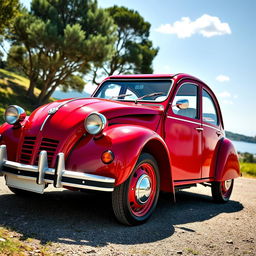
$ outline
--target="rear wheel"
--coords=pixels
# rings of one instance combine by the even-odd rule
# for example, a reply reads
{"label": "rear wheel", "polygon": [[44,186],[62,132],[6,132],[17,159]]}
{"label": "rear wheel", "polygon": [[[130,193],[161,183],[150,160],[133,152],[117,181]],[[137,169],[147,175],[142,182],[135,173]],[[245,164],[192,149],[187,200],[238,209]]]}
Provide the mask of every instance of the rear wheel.
{"label": "rear wheel", "polygon": [[233,189],[234,179],[229,179],[231,180],[227,180],[219,182],[213,182],[211,187],[213,200],[216,202],[223,203],[228,202],[231,195]]}
{"label": "rear wheel", "polygon": [[147,221],[152,214],[156,206],[158,200],[159,192],[159,187],[160,183],[159,174],[157,163],[153,156],[147,153],[142,153],[138,160],[136,165],[132,173],[128,179],[122,184],[116,188],[112,194],[112,204],[115,215],[119,222],[128,225],[136,225],[141,224]]}

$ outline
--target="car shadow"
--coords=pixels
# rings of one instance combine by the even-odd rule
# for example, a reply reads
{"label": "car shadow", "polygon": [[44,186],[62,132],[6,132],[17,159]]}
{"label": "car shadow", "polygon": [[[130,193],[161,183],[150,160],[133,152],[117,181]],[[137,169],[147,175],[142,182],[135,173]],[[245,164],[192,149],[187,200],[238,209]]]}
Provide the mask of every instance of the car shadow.
{"label": "car shadow", "polygon": [[[72,244],[96,246],[104,246],[109,243],[120,244],[133,244],[148,243],[161,240],[166,238],[172,236],[175,230],[174,226],[194,222],[198,222],[210,219],[221,213],[231,213],[241,211],[244,206],[240,203],[232,200],[226,204],[213,204],[211,197],[189,192],[181,192],[177,193],[177,204],[171,202],[169,197],[165,196],[161,196],[156,210],[153,216],[146,224],[133,227],[128,227],[118,224],[112,212],[110,195],[100,194],[88,194],[77,192],[64,191],[62,192],[48,192],[43,195],[30,196],[26,198],[17,196],[13,194],[0,194],[0,225],[19,232],[23,235],[23,239],[30,237],[38,239],[44,244],[49,241],[68,244]],[[194,232],[194,230],[182,226],[178,227],[188,232]]]}

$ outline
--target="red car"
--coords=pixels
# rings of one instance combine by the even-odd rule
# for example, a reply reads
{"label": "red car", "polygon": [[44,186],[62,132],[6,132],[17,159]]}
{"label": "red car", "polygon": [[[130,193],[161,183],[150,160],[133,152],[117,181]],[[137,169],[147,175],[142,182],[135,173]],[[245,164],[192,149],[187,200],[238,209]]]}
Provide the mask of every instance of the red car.
{"label": "red car", "polygon": [[26,191],[43,193],[47,185],[52,184],[57,188],[63,187],[72,190],[90,190],[111,192],[113,209],[117,218],[121,223],[132,225],[143,223],[150,217],[156,206],[158,199],[159,191],[171,192],[175,201],[175,190],[190,187],[199,183],[211,186],[213,200],[219,202],[227,202],[231,194],[235,178],[240,176],[239,164],[236,151],[230,140],[225,137],[224,127],[220,107],[214,94],[208,86],[197,78],[184,74],[174,75],[138,75],[112,76],[104,80],[94,93],[91,98],[77,98],[61,100],[39,107],[28,118],[21,107],[13,105],[7,108],[5,114],[6,123],[0,127],[0,174],[5,176],[7,186],[16,194],[20,194]]}

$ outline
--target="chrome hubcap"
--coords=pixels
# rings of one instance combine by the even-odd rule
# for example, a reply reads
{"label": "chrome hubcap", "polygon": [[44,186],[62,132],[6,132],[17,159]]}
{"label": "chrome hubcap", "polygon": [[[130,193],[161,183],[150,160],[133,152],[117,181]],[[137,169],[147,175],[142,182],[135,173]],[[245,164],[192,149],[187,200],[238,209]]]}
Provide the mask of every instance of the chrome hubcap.
{"label": "chrome hubcap", "polygon": [[136,194],[135,192],[137,202],[141,204],[145,204],[148,200],[152,189],[151,187],[151,183],[150,178],[148,175],[144,174],[138,179],[138,181],[136,185]]}
{"label": "chrome hubcap", "polygon": [[232,180],[227,180],[225,181],[224,182],[224,186],[226,191],[229,190],[230,186],[231,188]]}

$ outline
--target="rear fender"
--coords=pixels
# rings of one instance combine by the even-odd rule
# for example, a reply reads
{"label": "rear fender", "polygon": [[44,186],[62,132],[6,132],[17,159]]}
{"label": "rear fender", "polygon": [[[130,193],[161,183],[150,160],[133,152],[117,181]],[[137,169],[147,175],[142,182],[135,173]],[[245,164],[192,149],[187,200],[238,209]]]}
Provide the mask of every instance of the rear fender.
{"label": "rear fender", "polygon": [[223,181],[236,178],[240,176],[240,168],[237,153],[231,141],[226,138],[225,138],[221,141],[219,149],[216,163],[215,176],[215,181]]}

